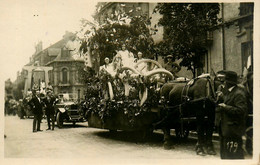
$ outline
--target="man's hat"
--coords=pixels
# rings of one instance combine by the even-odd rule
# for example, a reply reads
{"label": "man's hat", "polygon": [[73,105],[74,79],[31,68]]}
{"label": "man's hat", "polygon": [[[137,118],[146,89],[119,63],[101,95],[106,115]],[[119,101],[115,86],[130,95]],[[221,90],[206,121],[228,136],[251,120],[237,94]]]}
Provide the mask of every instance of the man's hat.
{"label": "man's hat", "polygon": [[236,72],[232,71],[225,71],[225,80],[227,83],[234,84],[234,85],[238,83],[238,77]]}
{"label": "man's hat", "polygon": [[217,73],[217,77],[225,77],[226,71],[224,70],[219,71]]}

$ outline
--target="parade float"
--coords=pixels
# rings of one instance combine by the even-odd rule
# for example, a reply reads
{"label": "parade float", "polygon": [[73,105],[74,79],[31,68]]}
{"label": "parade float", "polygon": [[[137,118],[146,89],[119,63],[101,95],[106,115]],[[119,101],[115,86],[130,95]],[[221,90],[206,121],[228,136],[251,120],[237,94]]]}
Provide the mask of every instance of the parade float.
{"label": "parade float", "polygon": [[98,74],[89,77],[90,80],[87,87],[84,105],[83,105],[86,117],[88,121],[88,126],[96,128],[107,129],[113,131],[117,130],[132,131],[145,131],[151,129],[153,123],[157,122],[160,118],[160,111],[158,107],[158,103],[160,99],[160,87],[166,82],[173,79],[173,75],[162,67],[157,61],[149,59],[142,59],[136,60],[133,56],[129,56],[129,52],[125,51],[124,53],[120,52],[113,58],[112,62],[100,67],[101,68]]}
{"label": "parade float", "polygon": [[[156,56],[154,43],[149,25],[150,20],[144,15],[137,16],[119,11],[115,11],[110,17],[104,19],[104,22],[94,23],[84,20],[82,22],[82,30],[77,34],[82,40],[82,44],[80,50],[82,55],[85,56],[86,74],[86,84],[85,100],[82,106],[86,118],[90,127],[105,129],[113,131],[117,130],[132,131],[140,131],[150,129],[153,123],[158,121],[160,117],[160,112],[158,105],[160,94],[160,87],[169,80],[173,79],[173,75],[162,67],[157,61],[153,60]],[[146,59],[140,58],[137,59],[138,52],[141,52]],[[83,32],[81,36],[80,32]]]}

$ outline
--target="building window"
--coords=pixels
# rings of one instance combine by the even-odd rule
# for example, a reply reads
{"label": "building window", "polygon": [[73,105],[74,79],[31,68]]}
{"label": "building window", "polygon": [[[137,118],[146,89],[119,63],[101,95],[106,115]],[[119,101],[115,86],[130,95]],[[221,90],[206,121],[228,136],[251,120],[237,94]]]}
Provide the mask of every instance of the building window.
{"label": "building window", "polygon": [[62,71],[62,82],[63,84],[67,84],[68,82],[68,69],[67,68],[63,68]]}

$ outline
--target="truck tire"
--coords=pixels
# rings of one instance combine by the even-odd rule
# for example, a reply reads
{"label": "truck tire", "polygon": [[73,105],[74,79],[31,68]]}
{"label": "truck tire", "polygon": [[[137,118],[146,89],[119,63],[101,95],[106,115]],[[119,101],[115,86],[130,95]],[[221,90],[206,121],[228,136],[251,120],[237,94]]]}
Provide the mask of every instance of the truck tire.
{"label": "truck tire", "polygon": [[62,114],[63,113],[59,112],[58,111],[56,120],[58,128],[62,128],[63,126],[63,121]]}

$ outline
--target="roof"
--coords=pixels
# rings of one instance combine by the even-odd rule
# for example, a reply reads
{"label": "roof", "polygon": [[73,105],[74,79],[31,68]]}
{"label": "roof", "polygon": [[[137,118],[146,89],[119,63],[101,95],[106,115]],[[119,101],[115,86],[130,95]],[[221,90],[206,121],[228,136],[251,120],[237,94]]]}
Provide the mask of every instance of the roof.
{"label": "roof", "polygon": [[71,55],[67,54],[69,55],[63,55],[62,57],[62,53],[61,51],[58,55],[53,61],[74,61],[74,60]]}
{"label": "roof", "polygon": [[[84,61],[83,57],[81,57],[78,55],[73,55],[73,56],[69,54],[69,52],[63,50],[63,52],[60,52],[56,58],[52,61],[49,62],[45,65],[48,65],[55,62],[71,62],[75,61],[84,62]],[[63,56],[62,53],[65,53]]]}
{"label": "roof", "polygon": [[48,48],[48,55],[51,56],[58,56],[60,54],[61,50],[60,48]]}
{"label": "roof", "polygon": [[[37,57],[41,56],[44,52],[47,52],[49,56],[50,56],[54,57],[59,55],[60,51],[60,49],[58,52],[58,48],[59,49],[63,48],[70,38],[71,36],[75,35],[74,33],[66,31],[65,34],[64,34],[62,39],[46,48],[40,51],[33,55],[32,56],[31,58],[34,59]],[[34,60],[31,61],[24,66],[30,66],[34,64]]]}

